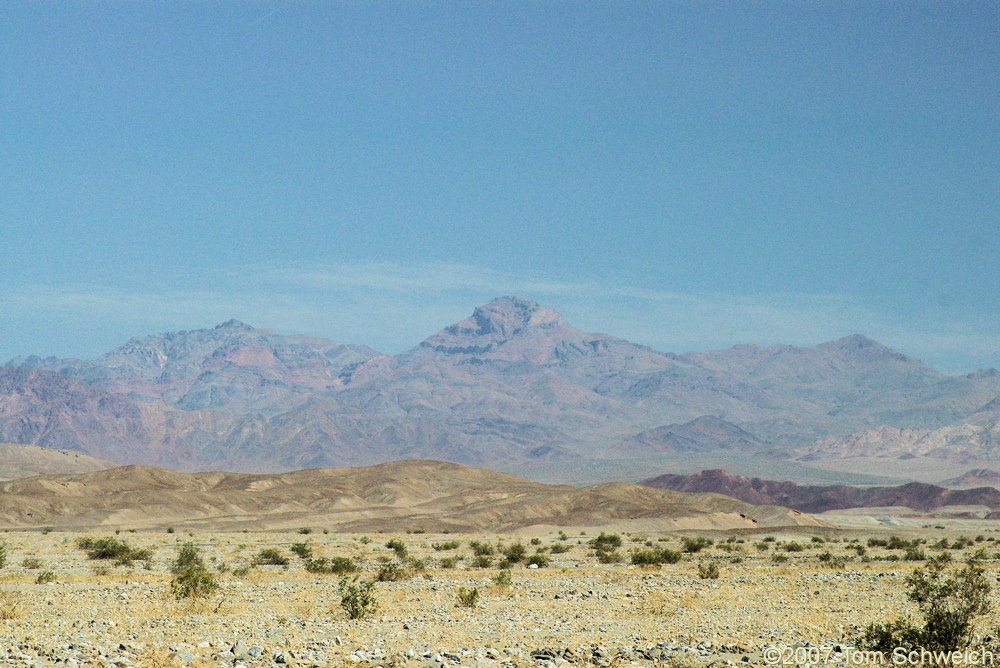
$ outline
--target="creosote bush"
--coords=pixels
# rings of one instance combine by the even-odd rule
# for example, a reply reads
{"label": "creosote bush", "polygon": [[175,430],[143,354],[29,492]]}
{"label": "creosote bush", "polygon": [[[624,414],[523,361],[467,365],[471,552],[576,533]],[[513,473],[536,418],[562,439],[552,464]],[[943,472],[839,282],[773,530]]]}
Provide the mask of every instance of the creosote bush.
{"label": "creosote bush", "polygon": [[89,559],[96,560],[114,560],[117,565],[131,566],[135,560],[149,562],[152,558],[152,552],[148,549],[139,549],[131,547],[126,541],[113,537],[95,539],[88,537],[77,540],[77,547],[87,553]]}
{"label": "creosote bush", "polygon": [[214,576],[206,567],[200,555],[199,549],[190,543],[188,543],[181,547],[175,560],[171,566],[171,571],[173,575],[170,586],[171,594],[178,600],[192,600],[209,597],[218,589],[219,585]]}
{"label": "creosote bush", "polygon": [[405,559],[408,553],[407,549],[404,543],[397,539],[393,539],[386,542],[386,547],[394,551],[399,559]]}
{"label": "creosote bush", "polygon": [[313,555],[312,547],[307,542],[296,542],[289,548],[292,553],[305,560],[310,559]]}
{"label": "creosote bush", "polygon": [[970,558],[962,569],[946,571],[949,560],[946,555],[940,555],[916,570],[905,579],[908,587],[907,597],[916,604],[923,618],[922,625],[914,624],[910,619],[901,619],[887,623],[872,623],[865,630],[860,643],[864,648],[891,653],[895,647],[945,652],[957,651],[966,648],[972,639],[976,619],[990,612],[991,587],[981,566],[976,560]]}
{"label": "creosote bush", "polygon": [[343,574],[358,572],[358,566],[351,558],[338,556],[330,558],[322,557],[307,560],[305,564],[305,570],[311,573],[344,575]]}
{"label": "creosote bush", "polygon": [[269,565],[288,566],[290,559],[275,548],[263,548],[254,560],[255,565]]}
{"label": "creosote bush", "polygon": [[648,549],[633,551],[630,557],[632,565],[647,566],[657,566],[663,564],[671,564],[679,562],[682,557],[681,552],[667,548],[652,548]]}
{"label": "creosote bush", "polygon": [[56,576],[54,572],[50,570],[44,570],[39,573],[35,580],[36,584],[45,584],[56,581]]}
{"label": "creosote bush", "polygon": [[713,541],[705,537],[700,537],[695,538],[687,537],[682,538],[682,551],[688,553],[695,553],[699,552],[703,549],[712,545]]}
{"label": "creosote bush", "polygon": [[458,607],[474,608],[478,605],[479,594],[478,588],[473,588],[468,590],[463,587],[459,587],[457,594]]}
{"label": "creosote bush", "polygon": [[697,570],[699,579],[718,579],[720,575],[720,570],[716,562],[712,561],[707,564],[699,564]]}
{"label": "creosote bush", "polygon": [[341,599],[340,605],[346,613],[349,619],[356,620],[371,616],[376,612],[378,605],[374,591],[375,583],[368,581],[361,581],[357,575],[351,581],[345,576],[340,579],[339,588]]}

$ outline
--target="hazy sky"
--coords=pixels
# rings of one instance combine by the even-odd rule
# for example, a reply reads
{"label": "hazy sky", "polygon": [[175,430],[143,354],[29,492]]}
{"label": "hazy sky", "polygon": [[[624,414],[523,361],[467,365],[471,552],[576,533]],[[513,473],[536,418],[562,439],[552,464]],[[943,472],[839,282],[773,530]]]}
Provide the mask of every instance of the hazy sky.
{"label": "hazy sky", "polygon": [[459,3],[435,2],[5,2],[0,9],[0,360],[20,354],[94,356],[137,334],[211,326],[232,317],[281,331],[310,333],[396,352],[410,346],[496,295],[515,293],[547,303],[584,329],[605,331],[674,352],[721,347],[739,342],[808,344],[861,332],[950,372],[1000,364],[1000,2],[578,2]]}

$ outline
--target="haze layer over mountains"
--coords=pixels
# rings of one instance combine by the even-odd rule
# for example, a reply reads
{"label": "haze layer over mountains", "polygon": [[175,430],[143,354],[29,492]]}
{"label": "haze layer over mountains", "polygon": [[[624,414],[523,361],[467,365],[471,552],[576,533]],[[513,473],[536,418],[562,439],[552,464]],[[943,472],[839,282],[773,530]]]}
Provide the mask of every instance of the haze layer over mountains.
{"label": "haze layer over mountains", "polygon": [[962,376],[946,376],[859,334],[811,347],[740,345],[727,350],[679,355],[657,351],[610,335],[582,332],[554,311],[526,299],[503,296],[399,355],[387,356],[366,347],[303,336],[284,336],[233,320],[214,328],[138,337],[94,360],[19,357],[0,369],[0,441],[76,451],[114,463],[155,465],[179,470],[280,471],[316,467],[365,465],[401,459],[435,459],[518,472],[540,478],[565,481],[581,470],[598,479],[645,478],[666,470],[708,468],[716,461],[753,461],[753,470],[789,472],[835,480],[870,471],[875,460],[884,474],[938,479],[974,468],[995,467],[1000,455],[1000,375],[993,369]]}

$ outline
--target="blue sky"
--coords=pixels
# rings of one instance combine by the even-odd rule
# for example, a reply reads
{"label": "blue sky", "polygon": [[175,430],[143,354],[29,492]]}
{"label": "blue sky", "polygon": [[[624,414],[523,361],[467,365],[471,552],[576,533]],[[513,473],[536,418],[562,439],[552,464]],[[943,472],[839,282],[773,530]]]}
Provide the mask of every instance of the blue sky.
{"label": "blue sky", "polygon": [[9,2],[0,16],[0,359],[25,353],[92,357],[137,334],[210,326],[234,316],[278,331],[310,333],[396,352],[411,345],[496,295],[516,293],[560,309],[575,324],[678,352],[750,342],[810,344],[859,331],[950,372],[1000,364],[1000,3],[567,2],[563,3]]}

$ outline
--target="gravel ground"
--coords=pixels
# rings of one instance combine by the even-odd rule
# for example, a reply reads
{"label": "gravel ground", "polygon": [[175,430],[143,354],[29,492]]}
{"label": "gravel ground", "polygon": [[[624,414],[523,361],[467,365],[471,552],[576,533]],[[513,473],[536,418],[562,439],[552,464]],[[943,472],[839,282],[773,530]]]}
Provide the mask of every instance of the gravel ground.
{"label": "gravel ground", "polygon": [[[149,570],[140,562],[128,568],[90,559],[77,546],[78,534],[6,533],[7,563],[0,573],[0,665],[31,666],[473,666],[766,665],[764,650],[774,646],[817,648],[826,664],[848,664],[848,651],[862,626],[911,612],[902,580],[917,564],[881,560],[891,551],[871,547],[865,564],[846,542],[809,543],[809,536],[781,536],[763,552],[753,546],[764,534],[728,544],[722,542],[655,569],[627,563],[632,549],[680,547],[680,536],[625,536],[621,563],[600,564],[587,543],[593,536],[555,537],[501,537],[507,543],[523,541],[529,555],[558,545],[571,548],[540,569],[514,565],[509,587],[492,583],[498,567],[474,568],[469,539],[496,544],[497,536],[372,535],[370,543],[360,536],[286,533],[182,534],[122,532],[119,538],[154,552]],[[374,585],[380,609],[370,618],[351,621],[341,607],[338,576],[310,574],[288,549],[295,542],[307,542],[316,555],[353,557],[361,566],[361,578],[372,580],[384,560],[399,560],[384,544],[393,537],[406,544],[412,578]],[[221,587],[204,602],[177,601],[170,595],[171,563],[185,540],[196,544]],[[257,566],[241,572],[263,548],[276,548],[291,560],[288,566]],[[954,552],[956,557],[985,545],[991,582],[997,581],[996,544],[991,539]],[[480,591],[476,608],[459,607],[456,594],[460,587]],[[719,579],[700,579],[696,567],[714,561],[721,567]],[[851,559],[841,568],[832,568],[818,559],[824,551]],[[802,552],[782,552],[780,542],[794,539],[806,547]],[[431,544],[460,540],[458,549],[435,551]],[[996,631],[999,622],[995,612],[981,626]],[[35,583],[42,571],[52,571],[55,582]],[[460,557],[453,568],[442,567],[441,559]],[[777,551],[787,555],[786,564],[771,560]],[[426,569],[415,568],[410,559],[423,560]]]}

